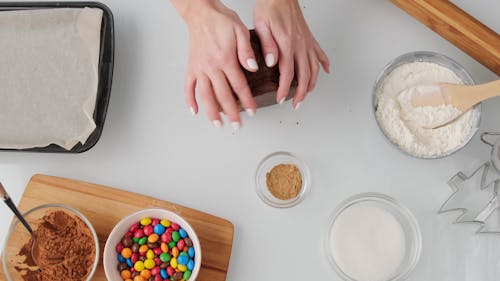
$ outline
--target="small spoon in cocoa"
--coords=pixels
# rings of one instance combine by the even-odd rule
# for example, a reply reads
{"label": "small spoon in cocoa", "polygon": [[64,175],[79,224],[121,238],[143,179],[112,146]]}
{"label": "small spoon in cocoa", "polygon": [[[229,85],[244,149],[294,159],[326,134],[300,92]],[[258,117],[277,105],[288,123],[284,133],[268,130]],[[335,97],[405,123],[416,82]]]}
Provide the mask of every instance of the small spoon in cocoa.
{"label": "small spoon in cocoa", "polygon": [[11,210],[27,230],[31,235],[32,239],[32,247],[31,256],[35,264],[37,265],[38,244],[37,244],[34,233],[31,227],[12,201],[9,195],[6,191],[1,182],[0,183],[0,196],[4,202]]}

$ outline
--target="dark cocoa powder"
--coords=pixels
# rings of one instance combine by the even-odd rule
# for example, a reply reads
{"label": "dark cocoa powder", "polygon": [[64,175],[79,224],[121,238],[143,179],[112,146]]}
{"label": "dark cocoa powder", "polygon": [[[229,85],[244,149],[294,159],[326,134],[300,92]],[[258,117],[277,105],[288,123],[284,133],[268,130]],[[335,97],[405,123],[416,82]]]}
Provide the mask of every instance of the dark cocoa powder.
{"label": "dark cocoa powder", "polygon": [[34,236],[36,240],[35,247],[37,247],[35,261],[32,257],[32,248],[34,242],[32,238],[20,251],[18,255],[26,257],[25,262],[30,268],[35,267],[39,269],[35,270],[22,270],[23,281],[85,281],[91,270],[95,259],[96,249],[92,233],[86,224],[79,217],[73,216],[63,211],[55,211],[43,217],[42,221],[38,227],[34,232]]}

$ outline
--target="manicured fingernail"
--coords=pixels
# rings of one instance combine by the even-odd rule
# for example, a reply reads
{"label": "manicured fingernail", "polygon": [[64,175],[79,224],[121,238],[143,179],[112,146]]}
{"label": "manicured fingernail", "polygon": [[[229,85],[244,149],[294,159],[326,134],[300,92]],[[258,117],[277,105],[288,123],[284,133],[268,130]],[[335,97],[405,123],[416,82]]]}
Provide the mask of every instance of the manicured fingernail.
{"label": "manicured fingernail", "polygon": [[213,123],[214,127],[219,128],[223,127],[222,126],[222,125],[221,121],[218,120],[214,120]]}
{"label": "manicured fingernail", "polygon": [[245,110],[250,117],[251,117],[255,116],[255,112],[256,113],[254,109],[249,108]]}
{"label": "manicured fingernail", "polygon": [[267,67],[271,67],[274,66],[275,62],[275,58],[273,54],[271,53],[270,53],[266,55],[265,59],[266,65]]}
{"label": "manicured fingernail", "polygon": [[283,97],[279,102],[279,105],[281,105],[285,102],[286,98],[287,97]]}
{"label": "manicured fingernail", "polygon": [[193,107],[190,107],[191,116],[192,114],[193,116],[197,114],[196,113]]}
{"label": "manicured fingernail", "polygon": [[241,127],[241,126],[240,122],[232,122],[231,124],[233,129],[235,130],[239,130]]}
{"label": "manicured fingernail", "polygon": [[295,105],[294,110],[298,110],[300,107],[302,103],[303,102],[299,102]]}
{"label": "manicured fingernail", "polygon": [[258,66],[256,60],[252,58],[248,59],[247,60],[247,64],[250,69],[254,70],[258,70]]}

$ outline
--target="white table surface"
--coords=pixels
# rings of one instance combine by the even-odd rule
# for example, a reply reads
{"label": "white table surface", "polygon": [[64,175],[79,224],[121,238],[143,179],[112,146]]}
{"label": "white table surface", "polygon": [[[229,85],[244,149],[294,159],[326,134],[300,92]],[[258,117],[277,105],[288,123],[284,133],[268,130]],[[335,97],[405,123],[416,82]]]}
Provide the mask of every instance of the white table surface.
{"label": "white table surface", "polygon": [[[227,280],[340,280],[325,258],[323,243],[329,215],[341,201],[354,194],[371,191],[385,193],[399,200],[413,211],[420,224],[423,237],[422,257],[410,280],[494,281],[500,279],[500,236],[474,234],[476,227],[469,225],[451,225],[457,214],[438,215],[437,210],[450,194],[446,181],[460,170],[488,160],[490,148],[481,143],[477,134],[468,146],[453,156],[439,160],[418,160],[405,155],[390,145],[379,131],[371,107],[372,85],[386,62],[404,53],[420,50],[436,51],[449,56],[463,65],[479,83],[499,78],[468,56],[387,1],[312,0],[300,1],[311,28],[331,59],[333,75],[320,75],[318,87],[297,112],[292,111],[290,104],[263,109],[252,119],[244,117],[244,129],[234,133],[230,128],[215,130],[203,114],[192,118],[184,103],[183,85],[188,45],[187,29],[168,0],[152,0],[144,1],[102,0],[114,11],[116,35],[115,76],[105,128],[99,143],[90,151],[79,155],[0,152],[0,178],[15,201],[19,201],[26,184],[33,174],[40,173],[84,180],[146,194],[201,210],[231,220],[235,227],[233,251]],[[292,151],[307,162],[312,173],[313,186],[305,201],[292,209],[275,209],[263,204],[254,191],[254,174],[257,164],[265,155],[280,150]],[[453,1],[500,33],[500,0],[465,1]],[[484,103],[480,131],[500,131],[500,98]],[[244,22],[251,26],[253,1],[225,1],[241,15]],[[0,238],[4,238],[12,215],[5,205],[0,207]]]}

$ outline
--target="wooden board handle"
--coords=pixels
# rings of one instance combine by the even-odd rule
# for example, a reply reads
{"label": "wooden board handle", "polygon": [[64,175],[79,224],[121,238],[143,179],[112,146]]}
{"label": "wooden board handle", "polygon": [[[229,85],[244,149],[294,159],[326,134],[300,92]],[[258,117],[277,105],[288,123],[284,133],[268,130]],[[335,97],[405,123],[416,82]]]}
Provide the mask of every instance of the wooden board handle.
{"label": "wooden board handle", "polygon": [[462,50],[495,73],[500,76],[500,35],[465,12],[451,2],[446,0],[390,0],[396,5]]}

